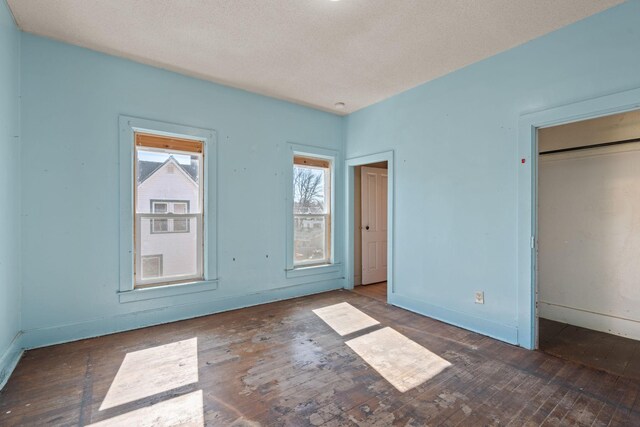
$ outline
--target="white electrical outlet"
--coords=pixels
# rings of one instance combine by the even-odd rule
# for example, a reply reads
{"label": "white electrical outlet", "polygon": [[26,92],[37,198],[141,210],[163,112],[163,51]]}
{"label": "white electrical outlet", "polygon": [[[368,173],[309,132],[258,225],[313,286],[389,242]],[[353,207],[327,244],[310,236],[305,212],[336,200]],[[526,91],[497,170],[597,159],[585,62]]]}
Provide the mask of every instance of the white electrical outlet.
{"label": "white electrical outlet", "polygon": [[478,291],[476,292],[475,293],[475,303],[478,304],[484,304],[484,292],[482,291]]}

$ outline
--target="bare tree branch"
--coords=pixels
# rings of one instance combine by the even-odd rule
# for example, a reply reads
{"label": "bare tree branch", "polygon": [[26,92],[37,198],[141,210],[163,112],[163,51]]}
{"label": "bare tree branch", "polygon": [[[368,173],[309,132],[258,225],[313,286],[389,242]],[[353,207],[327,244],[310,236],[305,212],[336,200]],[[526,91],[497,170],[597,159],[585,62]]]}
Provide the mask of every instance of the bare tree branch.
{"label": "bare tree branch", "polygon": [[322,209],[324,204],[323,195],[323,174],[319,171],[307,168],[294,167],[294,203],[297,208],[318,208]]}

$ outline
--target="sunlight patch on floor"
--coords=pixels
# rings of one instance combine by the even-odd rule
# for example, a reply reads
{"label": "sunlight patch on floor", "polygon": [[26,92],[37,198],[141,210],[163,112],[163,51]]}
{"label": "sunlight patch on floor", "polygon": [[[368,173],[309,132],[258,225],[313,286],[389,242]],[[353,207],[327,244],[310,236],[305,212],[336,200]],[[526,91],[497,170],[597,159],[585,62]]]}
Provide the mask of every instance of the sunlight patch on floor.
{"label": "sunlight patch on floor", "polygon": [[345,302],[312,310],[318,316],[341,336],[344,336],[379,324],[379,322],[346,302]]}
{"label": "sunlight patch on floor", "polygon": [[198,382],[197,338],[189,339],[134,352],[127,353],[118,371],[100,408],[102,410],[115,407],[187,385]]}
{"label": "sunlight patch on floor", "polygon": [[150,406],[139,409],[102,421],[92,424],[89,427],[162,427],[174,426],[191,427],[200,427],[204,426],[203,402],[203,394],[202,389],[194,392],[160,402]]}
{"label": "sunlight patch on floor", "polygon": [[452,364],[391,328],[385,328],[369,333],[346,342],[346,344],[400,392],[405,392],[436,376]]}

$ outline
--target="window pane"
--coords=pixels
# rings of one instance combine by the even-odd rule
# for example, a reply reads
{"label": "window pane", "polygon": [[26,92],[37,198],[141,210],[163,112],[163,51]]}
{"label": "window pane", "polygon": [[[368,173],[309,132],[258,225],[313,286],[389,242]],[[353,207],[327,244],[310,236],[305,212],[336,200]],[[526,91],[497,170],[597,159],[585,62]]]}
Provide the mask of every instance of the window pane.
{"label": "window pane", "polygon": [[294,204],[293,208],[294,230],[294,265],[305,265],[325,263],[330,262],[330,255],[329,251],[330,241],[330,168],[323,166],[328,163],[324,161],[317,161],[311,158],[307,158],[305,164],[293,163]]}
{"label": "window pane", "polygon": [[187,204],[185,203],[177,202],[173,204],[173,213],[178,214],[183,214],[187,213]]}
{"label": "window pane", "polygon": [[316,168],[294,165],[294,214],[326,214],[328,209],[327,196],[325,193],[325,186],[328,169],[320,168]]}
{"label": "window pane", "polygon": [[[202,158],[201,154],[140,147],[136,150],[136,233],[136,269],[136,285],[144,285],[203,279],[202,238],[202,209],[201,168]],[[161,259],[161,268],[155,276],[149,273],[158,263],[157,259]],[[184,218],[175,218],[171,215],[192,215]],[[155,255],[156,261],[151,261]]]}
{"label": "window pane", "polygon": [[[139,148],[137,152],[137,160],[136,169],[137,173],[136,208],[136,213],[147,213],[151,212],[160,213],[170,212],[169,204],[173,204],[173,210],[181,203],[189,206],[188,211],[192,213],[201,213],[202,209],[199,194],[200,194],[201,156],[196,154],[147,149]],[[173,213],[187,213],[185,212],[177,212]]]}
{"label": "window pane", "polygon": [[153,202],[153,212],[156,213],[167,213],[167,203],[155,202]]}
{"label": "window pane", "polygon": [[173,222],[173,232],[188,232],[188,220],[186,219],[174,219]]}
{"label": "window pane", "polygon": [[317,215],[294,215],[294,264],[301,264],[328,261],[328,255],[326,250],[327,234],[327,222],[325,216]]}
{"label": "window pane", "polygon": [[157,218],[152,220],[153,228],[153,233],[164,233],[169,231],[168,228],[168,220],[166,219],[157,219]]}
{"label": "window pane", "polygon": [[[148,256],[162,254],[162,271],[158,278],[157,282],[169,282],[175,280],[181,280],[186,277],[194,277],[198,275],[200,270],[197,232],[200,231],[197,218],[183,219],[186,224],[187,232],[174,232],[154,234],[148,234],[148,232],[152,219],[141,217],[141,228],[142,236],[140,244],[140,255],[143,260]],[[144,265],[142,265],[142,280],[150,278],[144,274]],[[155,218],[153,222],[159,221]]]}
{"label": "window pane", "polygon": [[148,256],[142,257],[142,272],[143,278],[149,278],[158,277],[162,275],[162,255],[154,255],[152,256]]}

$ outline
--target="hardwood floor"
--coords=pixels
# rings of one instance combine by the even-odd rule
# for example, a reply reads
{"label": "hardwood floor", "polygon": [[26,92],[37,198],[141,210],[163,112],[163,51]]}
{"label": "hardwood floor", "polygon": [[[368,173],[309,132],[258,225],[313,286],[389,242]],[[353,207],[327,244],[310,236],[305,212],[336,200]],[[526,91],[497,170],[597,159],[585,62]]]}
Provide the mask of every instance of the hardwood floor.
{"label": "hardwood floor", "polygon": [[[29,425],[86,425],[99,422],[127,425],[152,425],[162,408],[172,420],[190,425],[285,426],[486,425],[640,425],[640,382],[593,369],[537,351],[529,351],[394,307],[355,292],[337,291],[35,350],[27,351],[5,388],[0,393],[0,426]],[[388,327],[419,346],[416,351],[447,361],[425,381],[405,392],[400,392],[347,344]],[[380,323],[342,337],[311,310],[345,302]]]}
{"label": "hardwood floor", "polygon": [[353,292],[376,299],[383,302],[387,302],[387,281],[378,283],[374,284],[355,286]]}
{"label": "hardwood floor", "polygon": [[539,346],[541,350],[553,355],[614,374],[640,380],[640,341],[630,339],[614,335],[540,318],[539,323]]}

